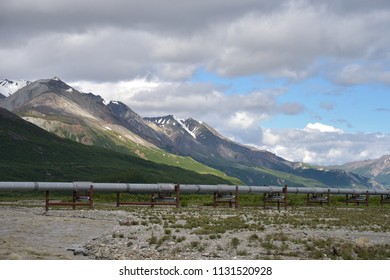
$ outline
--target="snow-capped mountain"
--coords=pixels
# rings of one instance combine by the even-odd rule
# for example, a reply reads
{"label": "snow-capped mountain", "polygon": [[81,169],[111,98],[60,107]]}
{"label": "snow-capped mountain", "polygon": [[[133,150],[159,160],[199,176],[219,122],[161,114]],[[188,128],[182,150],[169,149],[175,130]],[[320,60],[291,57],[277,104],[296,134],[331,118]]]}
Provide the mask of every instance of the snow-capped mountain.
{"label": "snow-capped mountain", "polygon": [[193,127],[193,130],[190,129],[187,122],[189,120],[185,120],[173,115],[170,115],[165,117],[147,118],[145,119],[147,120],[154,123],[158,126],[163,129],[163,131],[166,126],[178,126],[182,133],[187,133],[195,139],[196,139],[196,131],[199,127]]}
{"label": "snow-capped mountain", "polygon": [[82,93],[73,88],[57,78],[49,79],[38,80],[27,85],[8,97],[0,100],[0,106],[19,115],[29,121],[43,128],[60,136],[72,139],[85,144],[94,144],[101,143],[103,147],[112,148],[128,139],[136,143],[146,146],[153,146],[142,138],[122,126],[123,121],[116,116],[104,103],[104,99],[91,93]]}
{"label": "snow-capped mountain", "polygon": [[[119,101],[106,102],[102,97],[89,93],[81,93],[57,78],[34,81],[11,95],[0,100],[0,106],[53,133],[86,144],[100,146],[118,151],[126,151],[147,158],[145,154],[151,149],[164,156],[157,159],[162,163],[175,157],[175,155],[189,157],[203,164],[219,170],[229,176],[235,177],[249,185],[265,185],[286,184],[297,186],[371,187],[366,178],[343,171],[327,171],[314,168],[299,168],[296,163],[290,162],[267,151],[259,150],[234,142],[223,136],[207,124],[190,118],[185,120],[172,115],[162,117],[142,118],[126,105]],[[150,157],[155,158],[155,152],[151,152]]]}
{"label": "snow-capped mountain", "polygon": [[279,170],[290,169],[294,164],[287,161],[267,151],[257,150],[241,144],[232,141],[223,136],[210,126],[204,122],[200,122],[191,118],[184,120],[172,115],[163,117],[145,118],[145,120],[154,124],[168,136],[173,141],[172,145],[177,153],[181,153],[192,157],[199,161],[216,162],[222,163],[228,161],[237,164],[243,164],[247,165],[254,164],[269,168],[278,168]]}
{"label": "snow-capped mountain", "polygon": [[26,86],[32,82],[25,80],[14,80],[2,79],[4,80],[0,80],[0,94],[1,94],[6,97],[11,95],[17,91],[18,90]]}

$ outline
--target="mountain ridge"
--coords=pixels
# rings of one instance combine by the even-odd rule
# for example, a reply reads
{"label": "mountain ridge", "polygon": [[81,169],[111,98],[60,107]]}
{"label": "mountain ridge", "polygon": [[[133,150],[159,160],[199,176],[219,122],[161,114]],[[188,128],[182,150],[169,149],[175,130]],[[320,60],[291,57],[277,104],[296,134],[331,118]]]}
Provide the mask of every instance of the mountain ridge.
{"label": "mountain ridge", "polygon": [[[236,178],[249,185],[254,184],[288,184],[297,186],[326,187],[331,183],[336,187],[372,187],[367,178],[343,171],[332,171],[320,170],[306,166],[302,168],[300,164],[288,161],[270,152],[249,147],[232,141],[220,134],[208,124],[192,119],[183,120],[171,115],[163,117],[150,117],[142,118],[125,104],[119,101],[106,102],[99,96],[89,93],[81,93],[57,78],[36,81],[20,89],[10,96],[0,100],[0,106],[12,111],[25,118],[61,136],[76,140],[84,139],[85,144],[99,145],[107,148],[124,152],[131,150],[133,154],[151,158],[150,154],[151,149],[166,151],[171,159],[176,156],[191,158],[198,162]],[[57,122],[55,126],[50,127],[50,122]]]}
{"label": "mountain ridge", "polygon": [[204,174],[212,174],[218,176],[223,177],[238,183],[239,181],[223,174],[222,172],[196,162],[192,159],[168,154],[138,135],[132,132],[122,125],[124,121],[116,116],[104,103],[104,99],[90,93],[82,93],[69,86],[57,78],[38,80],[21,89],[0,102],[0,106],[12,111],[27,120],[45,129],[62,137],[83,143],[84,144],[98,146],[118,152],[140,157],[144,159],[151,160],[157,163],[169,165],[195,171]]}
{"label": "mountain ridge", "polygon": [[212,181],[216,183],[233,183],[229,179],[207,174],[202,174],[176,167],[155,163],[133,156],[90,145],[85,145],[60,137],[41,128],[21,118],[12,112],[0,107],[0,180],[6,181],[21,180],[48,181],[74,181],[119,182],[150,183],[169,182],[204,183]]}
{"label": "mountain ridge", "polygon": [[372,159],[360,161],[351,162],[341,165],[334,167],[344,170],[358,174],[364,176],[372,178],[380,184],[389,186],[390,178],[390,155],[385,155],[376,159]]}
{"label": "mountain ridge", "polygon": [[4,80],[0,80],[0,99],[1,97],[1,96],[6,97],[11,95],[19,89],[22,88],[32,82],[25,80],[14,80],[2,79]]}

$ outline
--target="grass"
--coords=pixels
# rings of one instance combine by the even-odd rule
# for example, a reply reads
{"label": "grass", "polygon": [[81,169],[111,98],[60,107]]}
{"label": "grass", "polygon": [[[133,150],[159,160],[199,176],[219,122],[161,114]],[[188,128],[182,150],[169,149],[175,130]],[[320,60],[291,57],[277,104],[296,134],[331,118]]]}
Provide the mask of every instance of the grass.
{"label": "grass", "polygon": [[81,142],[81,139],[85,138],[90,139],[89,143],[93,143],[93,146],[103,148],[112,152],[143,159],[154,163],[158,165],[162,165],[174,167],[194,172],[200,174],[209,174],[221,178],[234,184],[242,184],[242,182],[236,178],[228,176],[219,170],[210,167],[204,164],[199,163],[190,157],[175,155],[160,149],[140,145],[125,138],[116,132],[111,130],[107,130],[96,127],[91,128],[89,124],[85,124],[80,121],[75,122],[75,120],[71,118],[62,116],[58,116],[59,120],[52,119],[52,116],[46,116],[47,121],[54,124],[47,126],[55,128],[51,128],[51,132],[63,138],[69,139],[75,142]]}
{"label": "grass", "polygon": [[321,259],[325,257],[331,259],[340,259],[347,260],[360,259],[371,260],[390,259],[390,244],[377,245],[371,244],[360,244],[357,242],[352,242],[338,239],[334,238],[322,239],[314,238],[305,243],[305,248],[309,253],[308,257],[311,259]]}
{"label": "grass", "polygon": [[[390,259],[390,244],[386,237],[390,230],[388,221],[390,217],[390,207],[376,207],[363,208],[353,207],[294,207],[286,211],[271,211],[251,206],[234,209],[193,206],[184,208],[160,207],[153,208],[133,206],[131,207],[121,207],[121,216],[125,213],[126,218],[119,222],[121,229],[115,229],[111,236],[116,240],[112,245],[118,243],[124,246],[117,246],[118,250],[125,250],[131,248],[148,248],[144,251],[156,258],[174,258],[178,253],[181,257],[192,258],[198,256],[205,258],[217,259],[234,257],[240,259],[337,259]],[[379,233],[378,237],[385,239],[377,244],[374,239],[366,238],[367,233]],[[118,208],[100,204],[96,209],[112,210]],[[88,215],[87,211],[82,215]]]}
{"label": "grass", "polygon": [[[230,236],[228,247],[235,251],[236,256],[255,258],[294,258],[321,259],[385,259],[390,258],[390,244],[381,245],[355,241],[333,237],[319,238],[314,236],[298,237],[285,231],[289,228],[298,228],[300,232],[313,230],[318,232],[341,229],[353,232],[364,232],[369,231],[389,232],[390,228],[387,222],[390,212],[387,208],[383,209],[375,208],[362,209],[344,208],[310,208],[303,207],[284,212],[267,211],[251,208],[239,209],[227,212],[223,209],[215,209],[211,211],[207,208],[175,209],[167,209],[151,210],[149,218],[150,225],[156,221],[165,221],[163,240],[173,240],[177,243],[187,242],[186,246],[192,250],[204,252],[208,248],[199,240],[206,240],[213,243],[224,242],[226,236]],[[187,241],[185,236],[172,236],[173,229],[180,229],[183,233],[198,236],[198,241],[191,238]],[[260,256],[250,250],[257,247],[256,252],[264,252]],[[133,208],[128,210],[134,213],[141,210],[140,208]],[[224,251],[226,246],[216,246]],[[156,237],[155,244],[161,243]],[[140,211],[150,211],[145,208]],[[240,237],[245,233],[247,237]]]}
{"label": "grass", "polygon": [[151,237],[148,239],[149,245],[156,244],[157,244],[158,240],[156,236],[155,237],[154,232],[152,232]]}
{"label": "grass", "polygon": [[[344,201],[345,195],[333,195],[330,206],[325,205],[321,207],[317,205],[306,207],[306,195],[298,194],[288,194],[288,213],[297,209],[308,213],[304,214],[309,217],[311,228],[317,228],[321,227],[324,229],[334,226],[346,224],[349,217],[348,215],[339,215],[338,208],[348,209],[355,212],[356,216],[365,216],[365,209],[371,209],[379,214],[372,218],[374,219],[381,217],[381,210],[389,207],[385,204],[382,208],[379,196],[370,196],[368,208],[364,205],[357,206],[353,204],[346,206]],[[180,208],[205,207],[211,207],[213,199],[211,194],[182,194],[180,198]],[[44,203],[44,192],[28,191],[30,192],[0,192],[0,202],[7,202],[7,203],[19,201],[38,200]],[[244,208],[255,209],[262,208],[263,204],[263,194],[241,194],[239,197],[239,209]],[[94,192],[94,203],[96,208],[103,207],[110,205],[115,209],[116,199],[116,193]],[[145,202],[150,200],[150,194],[135,194],[121,193],[121,201]],[[50,199],[66,201],[71,201],[72,197],[72,192],[57,191],[55,192],[50,192]],[[294,227],[299,227],[303,222],[293,216],[288,218]],[[276,223],[284,223],[283,214],[285,210],[281,210],[281,215],[276,215],[274,219]],[[364,221],[368,220],[363,218],[356,221],[355,225],[358,227],[364,227]],[[311,213],[313,209],[319,209],[321,214],[314,217]],[[369,220],[365,227],[375,231],[381,230],[380,229],[370,226]],[[220,206],[216,209],[226,209],[226,211],[232,211],[226,206]],[[258,223],[257,230],[262,230],[263,225]],[[270,209],[276,209],[276,205],[270,205]],[[331,220],[332,224],[326,222],[327,218]],[[223,231],[223,227],[219,227],[219,230]],[[169,219],[176,220],[173,216]],[[202,223],[202,219],[197,223]],[[162,221],[157,221],[154,223],[159,223]],[[207,228],[204,233],[207,234]]]}
{"label": "grass", "polygon": [[207,167],[188,158],[175,158],[176,166],[170,160],[155,162],[131,155],[95,146],[88,146],[67,139],[61,138],[13,115],[2,111],[0,115],[0,170],[0,181],[77,181],[145,183],[170,182],[207,184],[214,183],[237,183],[237,180],[211,168]]}

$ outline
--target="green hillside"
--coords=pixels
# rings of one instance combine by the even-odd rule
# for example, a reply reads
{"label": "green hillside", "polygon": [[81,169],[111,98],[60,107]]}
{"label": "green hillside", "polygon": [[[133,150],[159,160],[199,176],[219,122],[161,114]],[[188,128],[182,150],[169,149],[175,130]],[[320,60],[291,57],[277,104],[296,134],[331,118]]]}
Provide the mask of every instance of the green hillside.
{"label": "green hillside", "polygon": [[60,116],[45,116],[38,118],[34,115],[29,114],[29,121],[33,123],[39,119],[39,125],[49,131],[61,137],[75,141],[85,143],[90,146],[94,146],[104,148],[109,150],[147,160],[159,164],[168,165],[173,167],[177,167],[201,174],[208,174],[225,179],[235,184],[244,184],[240,180],[234,177],[228,176],[221,171],[196,161],[190,157],[175,155],[160,149],[140,145],[128,139],[115,131],[97,127],[91,128],[90,124],[86,123],[82,120],[76,120],[72,117]]}
{"label": "green hillside", "polygon": [[93,146],[82,145],[76,142],[58,137],[28,122],[5,110],[0,107],[0,181],[79,181],[157,183],[161,182],[200,183],[215,184],[232,182],[224,178],[208,174],[202,174],[176,167],[156,163],[133,156]]}

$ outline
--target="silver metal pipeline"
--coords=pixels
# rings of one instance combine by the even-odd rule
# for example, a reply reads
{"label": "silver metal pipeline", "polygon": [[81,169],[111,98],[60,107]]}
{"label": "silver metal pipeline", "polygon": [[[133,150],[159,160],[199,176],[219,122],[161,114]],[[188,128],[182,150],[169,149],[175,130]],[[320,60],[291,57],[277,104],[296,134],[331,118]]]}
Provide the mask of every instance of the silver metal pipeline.
{"label": "silver metal pipeline", "polygon": [[[156,184],[144,184],[122,183],[104,183],[82,182],[0,182],[0,191],[59,191],[88,190],[92,185],[95,192],[110,192],[133,193],[175,192],[175,184],[164,183]],[[390,189],[383,190],[369,189],[332,188],[316,188],[294,187],[287,187],[287,193],[298,194],[318,194],[322,193],[339,194],[359,194],[380,195],[390,195]],[[204,194],[218,192],[236,192],[236,185],[209,185],[187,184],[180,184],[180,193],[187,194]],[[240,194],[282,192],[284,187],[278,186],[237,186]]]}

